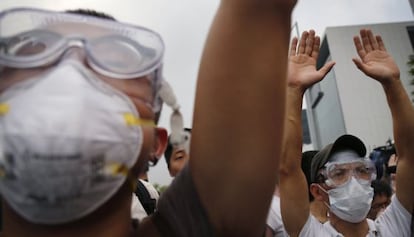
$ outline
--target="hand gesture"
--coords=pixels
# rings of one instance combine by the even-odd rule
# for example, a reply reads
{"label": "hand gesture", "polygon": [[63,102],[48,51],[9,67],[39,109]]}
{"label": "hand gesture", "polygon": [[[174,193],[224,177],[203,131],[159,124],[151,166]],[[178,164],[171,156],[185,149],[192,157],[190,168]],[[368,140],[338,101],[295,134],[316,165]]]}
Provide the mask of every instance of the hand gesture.
{"label": "hand gesture", "polygon": [[329,71],[331,70],[335,63],[333,62],[329,62],[323,66],[320,70],[316,70],[316,64],[319,54],[320,38],[317,36],[315,36],[315,31],[312,30],[308,31],[304,31],[299,42],[297,38],[293,38],[291,44],[291,48],[289,53],[288,68],[288,86],[292,88],[300,88],[303,92],[308,88],[314,84],[322,80]]}
{"label": "hand gesture", "polygon": [[360,30],[360,37],[356,36],[354,37],[354,41],[355,47],[360,58],[353,58],[354,62],[359,69],[368,76],[378,81],[383,84],[387,84],[393,80],[399,80],[400,72],[398,67],[392,57],[388,53],[385,48],[382,38],[378,34],[375,38],[371,30],[365,29]]}

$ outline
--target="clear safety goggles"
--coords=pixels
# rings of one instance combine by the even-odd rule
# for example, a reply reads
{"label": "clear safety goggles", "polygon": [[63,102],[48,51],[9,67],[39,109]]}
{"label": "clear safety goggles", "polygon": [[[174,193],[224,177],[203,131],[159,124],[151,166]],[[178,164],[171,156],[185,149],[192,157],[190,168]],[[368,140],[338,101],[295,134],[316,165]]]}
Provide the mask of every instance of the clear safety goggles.
{"label": "clear safety goggles", "polygon": [[125,79],[137,78],[148,75],[156,70],[161,66],[164,49],[164,43],[158,34],[148,29],[99,18],[77,14],[47,11],[43,10],[23,8],[19,8],[0,12],[0,66],[15,68],[33,68],[45,66],[57,62],[70,47],[79,47],[84,49],[87,64],[95,71],[110,78]]}
{"label": "clear safety goggles", "polygon": [[328,162],[325,166],[321,173],[326,179],[325,182],[328,186],[333,187],[337,187],[342,185],[348,182],[352,178],[350,177],[355,177],[357,181],[363,184],[370,184],[376,177],[376,171],[374,163],[368,158],[364,158],[356,161],[338,162]]}

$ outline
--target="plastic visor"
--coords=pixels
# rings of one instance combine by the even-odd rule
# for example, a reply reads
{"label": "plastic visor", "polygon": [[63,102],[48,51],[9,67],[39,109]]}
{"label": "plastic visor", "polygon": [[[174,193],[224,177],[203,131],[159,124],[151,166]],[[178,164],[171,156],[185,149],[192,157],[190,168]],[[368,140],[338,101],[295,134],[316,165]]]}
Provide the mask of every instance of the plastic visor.
{"label": "plastic visor", "polygon": [[[88,62],[93,69],[104,75],[121,79],[135,78],[147,75],[161,66],[164,49],[164,43],[158,34],[146,28],[119,23],[115,21],[77,14],[57,12],[26,8],[17,8],[4,11],[0,13],[0,65],[8,67],[21,68],[30,68],[43,66],[58,60],[68,47],[77,46],[84,48]],[[31,45],[33,49],[23,53],[16,53],[16,48],[20,49],[21,45]]]}
{"label": "plastic visor", "polygon": [[325,168],[322,173],[327,179],[325,183],[329,186],[335,187],[340,186],[348,182],[353,175],[358,181],[362,183],[367,184],[374,180],[376,177],[376,171],[375,166],[372,161],[368,158],[364,158],[358,161],[346,162],[328,162],[325,166]]}

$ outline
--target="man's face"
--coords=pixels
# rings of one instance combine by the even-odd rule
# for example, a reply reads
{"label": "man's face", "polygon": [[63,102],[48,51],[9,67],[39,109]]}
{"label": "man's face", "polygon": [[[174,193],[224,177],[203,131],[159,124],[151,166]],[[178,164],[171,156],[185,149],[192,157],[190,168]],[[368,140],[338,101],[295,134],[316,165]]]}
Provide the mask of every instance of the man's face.
{"label": "man's face", "polygon": [[385,209],[391,202],[391,197],[389,197],[385,194],[380,194],[375,196],[372,202],[371,208],[367,216],[369,218],[373,220],[375,220],[378,216],[378,215],[382,213]]}
{"label": "man's face", "polygon": [[[32,69],[28,69],[4,68],[0,69],[0,94],[16,83],[27,80],[31,78],[40,77],[59,64],[59,63],[69,59],[76,60],[80,62],[100,79],[112,86],[114,88],[124,93],[133,103],[139,113],[141,119],[150,120],[154,120],[155,115],[152,109],[153,97],[153,88],[151,78],[147,76],[129,79],[118,79],[105,76],[96,72],[87,64],[84,49],[79,47],[73,47],[68,49],[60,59],[61,61],[44,66]],[[80,23],[70,23],[70,26],[66,23],[59,23],[47,28],[47,30],[56,31],[64,35],[71,35],[75,33],[90,36],[99,36],[107,33],[105,29],[86,26]],[[154,135],[156,130],[152,127],[148,126],[142,126],[142,128],[144,139],[141,153],[135,168],[141,170],[147,161],[155,140]],[[21,50],[37,50],[24,48]]]}
{"label": "man's face", "polygon": [[184,149],[178,148],[173,148],[172,154],[171,154],[169,170],[171,176],[174,177],[182,170],[189,159],[189,155],[186,153]]}

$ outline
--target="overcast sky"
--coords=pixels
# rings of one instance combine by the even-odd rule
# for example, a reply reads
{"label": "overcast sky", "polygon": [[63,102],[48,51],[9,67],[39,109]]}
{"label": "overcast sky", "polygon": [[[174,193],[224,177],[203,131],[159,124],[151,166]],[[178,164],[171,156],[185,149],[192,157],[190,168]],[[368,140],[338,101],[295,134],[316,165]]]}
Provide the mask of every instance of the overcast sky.
{"label": "overcast sky", "polygon": [[[191,127],[196,78],[200,59],[205,39],[219,1],[213,0],[73,0],[0,0],[0,10],[12,7],[20,6],[44,8],[56,10],[61,10],[79,8],[88,8],[105,12],[112,15],[119,20],[148,27],[160,33],[164,39],[166,47],[164,66],[164,75],[174,89],[182,108],[186,127]],[[297,23],[299,31],[314,28],[317,34],[322,36],[327,26],[351,25],[386,22],[413,21],[413,16],[409,0],[299,0],[293,14],[292,20]],[[168,184],[170,180],[164,159],[155,168],[150,169],[150,181],[154,183]],[[169,129],[169,121],[170,109],[165,106],[159,124]],[[292,34],[296,34],[297,30],[293,28]]]}

